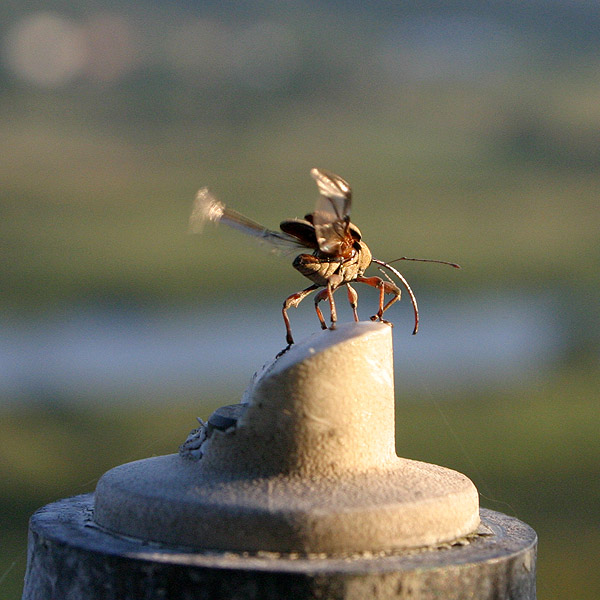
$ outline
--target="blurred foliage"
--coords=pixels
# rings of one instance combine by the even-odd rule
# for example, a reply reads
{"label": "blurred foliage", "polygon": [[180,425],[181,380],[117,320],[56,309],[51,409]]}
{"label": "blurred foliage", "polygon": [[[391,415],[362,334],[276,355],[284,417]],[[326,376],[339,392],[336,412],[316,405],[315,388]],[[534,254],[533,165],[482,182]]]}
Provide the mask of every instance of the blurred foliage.
{"label": "blurred foliage", "polygon": [[[551,290],[559,301],[568,345],[552,372],[542,373],[516,390],[481,390],[443,399],[427,395],[399,408],[398,445],[400,454],[449,466],[470,475],[480,490],[483,505],[523,518],[540,534],[539,599],[598,599],[600,583],[595,565],[600,534],[592,525],[599,501],[598,395],[600,224],[598,205],[600,153],[600,9],[593,3],[424,2],[420,3],[247,3],[233,11],[219,3],[78,3],[62,0],[37,7],[60,17],[67,32],[96,31],[106,14],[139,36],[139,55],[124,76],[103,80],[91,64],[59,85],[45,87],[24,79],[9,65],[9,39],[34,7],[9,1],[0,7],[3,64],[0,70],[0,245],[0,307],[9,320],[11,313],[42,313],[74,304],[155,305],[215,302],[236,292],[256,296],[296,289],[300,276],[289,267],[290,257],[274,258],[234,232],[208,227],[202,236],[187,236],[187,220],[196,189],[208,184],[221,199],[269,227],[312,210],[317,192],[307,173],[315,165],[346,177],[355,192],[352,216],[377,257],[388,260],[405,255],[453,260],[463,264],[462,273],[420,265],[402,265],[419,287],[468,296],[481,288]],[[51,396],[22,405],[0,404],[1,529],[0,589],[2,597],[19,598],[25,561],[26,520],[37,507],[60,497],[91,491],[104,470],[128,460],[174,451],[194,424],[195,402],[188,398],[170,399],[167,405],[137,397],[118,405]],[[176,63],[173,53],[187,49],[188,25],[207,33],[212,54],[193,50]],[[290,40],[283,71],[278,53],[246,36],[264,26],[271,42]],[[227,389],[202,406],[205,413],[227,401]],[[231,41],[239,42],[236,55],[225,55]]]}
{"label": "blurred foliage", "polygon": [[[267,268],[290,272],[286,261],[276,262],[235,232],[208,229],[202,238],[185,236],[187,219],[195,190],[206,183],[224,200],[274,229],[281,219],[311,211],[316,193],[307,171],[316,164],[345,175],[355,190],[353,215],[377,256],[391,259],[405,254],[445,258],[464,263],[461,286],[517,285],[534,280],[540,285],[596,286],[600,252],[597,233],[600,219],[597,209],[598,178],[593,169],[568,165],[561,168],[530,156],[515,155],[518,133],[479,130],[484,125],[499,130],[499,123],[459,123],[465,98],[443,95],[443,102],[435,99],[448,90],[424,89],[397,99],[399,105],[424,105],[435,114],[443,103],[444,121],[433,125],[426,110],[394,114],[392,105],[372,116],[341,105],[329,114],[319,107],[286,108],[239,130],[232,125],[175,127],[151,142],[124,127],[121,131],[97,130],[91,123],[73,123],[67,115],[47,116],[53,104],[69,113],[64,99],[45,100],[44,114],[0,121],[0,134],[10,152],[0,163],[3,188],[1,229],[6,258],[1,267],[5,284],[2,302],[23,305],[80,300],[102,292],[177,300],[196,298],[235,282],[244,289],[272,279],[261,274]],[[418,276],[429,283],[447,284],[445,271],[423,268]],[[478,107],[495,104],[493,98],[480,97]],[[211,272],[210,287],[202,280]]]}

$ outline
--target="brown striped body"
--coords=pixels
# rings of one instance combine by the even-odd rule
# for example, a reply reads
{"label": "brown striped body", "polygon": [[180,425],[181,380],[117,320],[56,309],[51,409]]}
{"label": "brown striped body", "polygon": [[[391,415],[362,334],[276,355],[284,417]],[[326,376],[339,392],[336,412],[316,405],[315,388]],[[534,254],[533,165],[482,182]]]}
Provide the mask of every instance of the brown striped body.
{"label": "brown striped body", "polygon": [[336,287],[351,282],[362,276],[371,263],[372,257],[370,250],[364,242],[355,240],[353,251],[350,257],[345,259],[333,258],[317,251],[313,254],[300,254],[294,260],[293,265],[299,272],[319,286],[326,287],[330,281]]}

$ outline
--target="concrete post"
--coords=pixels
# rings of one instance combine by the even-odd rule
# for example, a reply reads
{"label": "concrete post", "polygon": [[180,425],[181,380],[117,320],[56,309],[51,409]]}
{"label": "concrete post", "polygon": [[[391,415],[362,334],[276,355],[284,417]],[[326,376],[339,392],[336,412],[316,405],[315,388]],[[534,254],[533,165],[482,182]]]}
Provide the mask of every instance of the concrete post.
{"label": "concrete post", "polygon": [[535,599],[535,533],[526,525],[492,511],[479,511],[477,490],[468,478],[452,470],[396,456],[391,329],[384,324],[354,323],[318,334],[289,349],[256,375],[240,404],[221,408],[187,438],[179,453],[142,460],[112,469],[100,479],[95,494],[57,502],[37,512],[31,520],[28,569],[23,599],[48,600],[52,598],[293,598],[428,598]]}

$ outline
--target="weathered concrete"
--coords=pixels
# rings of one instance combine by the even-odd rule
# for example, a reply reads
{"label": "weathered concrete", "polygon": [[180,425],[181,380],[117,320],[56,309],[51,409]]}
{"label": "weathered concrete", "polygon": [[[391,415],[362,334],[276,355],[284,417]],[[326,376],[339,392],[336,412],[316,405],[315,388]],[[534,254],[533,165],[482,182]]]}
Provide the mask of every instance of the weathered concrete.
{"label": "weathered concrete", "polygon": [[95,522],[109,530],[139,538],[206,549],[327,553],[381,551],[438,544],[472,533],[479,524],[477,489],[466,476],[442,467],[395,456],[394,384],[391,328],[385,324],[349,323],[334,331],[324,331],[293,347],[262,370],[248,389],[238,417],[231,409],[210,418],[195,460],[177,455],[162,456],[123,465],[104,474],[96,489]]}
{"label": "weathered concrete", "polygon": [[535,600],[536,535],[532,529],[516,519],[485,509],[481,509],[481,525],[478,533],[439,547],[378,554],[368,553],[332,557],[271,553],[240,553],[221,551],[200,551],[179,547],[173,547],[112,535],[96,526],[93,520],[93,494],[60,500],[37,511],[30,521],[29,556],[23,600],[228,600],[305,600],[318,598],[332,600],[463,600],[470,598],[481,600]]}

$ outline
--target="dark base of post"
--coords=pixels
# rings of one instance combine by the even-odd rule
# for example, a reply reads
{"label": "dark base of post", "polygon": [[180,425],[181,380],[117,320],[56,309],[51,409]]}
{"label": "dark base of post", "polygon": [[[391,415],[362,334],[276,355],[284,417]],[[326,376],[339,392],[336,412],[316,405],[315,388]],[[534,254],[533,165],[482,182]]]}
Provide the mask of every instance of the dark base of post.
{"label": "dark base of post", "polygon": [[483,600],[534,600],[537,535],[529,526],[514,518],[486,509],[480,511],[485,534],[471,536],[457,544],[434,549],[417,550],[379,556],[319,557],[304,557],[266,553],[254,554],[202,551],[170,547],[112,535],[95,526],[92,519],[93,495],[87,494],[49,504],[35,513],[30,522],[28,561],[23,600],[81,599],[92,600],[210,599],[215,600],[289,599],[358,599],[463,600],[468,597]]}

